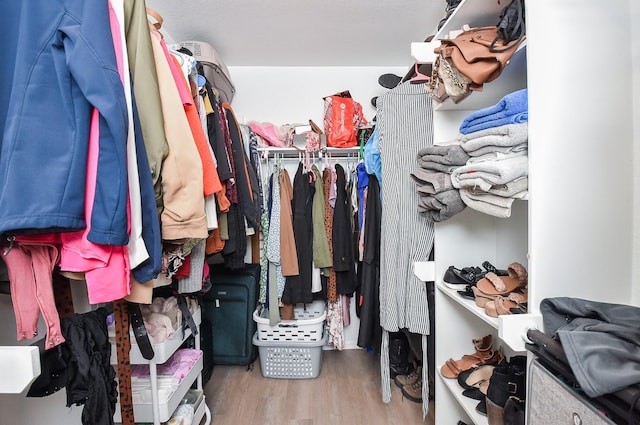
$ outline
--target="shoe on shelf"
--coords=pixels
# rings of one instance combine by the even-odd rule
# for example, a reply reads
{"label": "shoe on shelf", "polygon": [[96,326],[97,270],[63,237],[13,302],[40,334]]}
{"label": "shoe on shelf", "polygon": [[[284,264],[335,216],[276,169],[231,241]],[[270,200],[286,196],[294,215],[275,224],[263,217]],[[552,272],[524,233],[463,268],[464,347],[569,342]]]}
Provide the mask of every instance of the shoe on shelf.
{"label": "shoe on shelf", "polygon": [[392,89],[396,87],[402,81],[402,77],[389,73],[385,73],[387,74],[382,74],[378,79],[378,83],[383,87],[388,89]]}
{"label": "shoe on shelf", "polygon": [[504,424],[504,409],[507,401],[511,396],[515,397],[519,400],[524,400],[526,396],[526,356],[512,356],[506,364],[496,367],[489,381],[489,386],[487,391],[486,404],[487,415],[489,419],[489,423]]}
{"label": "shoe on shelf", "polygon": [[404,386],[401,389],[404,396],[410,400],[417,403],[422,403],[422,384],[423,382],[421,377],[410,385]]}
{"label": "shoe on shelf", "polygon": [[526,287],[528,280],[528,274],[526,268],[519,263],[515,262],[508,266],[508,276],[500,276],[492,272],[486,273],[485,277],[477,282],[476,286],[478,290],[488,296],[504,295]]}
{"label": "shoe on shelf", "polygon": [[411,385],[417,381],[422,375],[422,366],[417,366],[412,372],[407,375],[397,375],[394,379],[395,384],[400,388],[402,388],[405,386]]}
{"label": "shoe on shelf", "polygon": [[475,353],[463,355],[460,359],[455,360],[451,358],[442,365],[440,369],[441,375],[446,378],[457,378],[460,373],[473,367],[478,365],[489,364],[499,364],[503,359],[502,351],[493,349],[492,335],[489,334],[482,338],[472,341],[476,349]]}
{"label": "shoe on shelf", "polygon": [[486,314],[491,317],[497,317],[500,315],[519,314],[523,314],[527,312],[527,306],[528,296],[526,288],[510,293],[506,296],[495,296],[493,300],[486,302],[484,306]]}

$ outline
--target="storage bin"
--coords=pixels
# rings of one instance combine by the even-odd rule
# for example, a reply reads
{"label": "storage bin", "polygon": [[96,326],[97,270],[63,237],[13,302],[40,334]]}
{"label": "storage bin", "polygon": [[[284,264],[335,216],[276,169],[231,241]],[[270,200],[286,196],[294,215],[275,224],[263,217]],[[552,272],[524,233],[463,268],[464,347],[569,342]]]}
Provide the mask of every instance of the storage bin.
{"label": "storage bin", "polygon": [[298,379],[304,379],[315,378],[319,376],[321,369],[323,348],[328,337],[325,334],[320,341],[314,342],[280,342],[262,341],[258,339],[258,331],[253,337],[253,342],[258,348],[262,375],[267,378]]}
{"label": "storage bin", "polygon": [[616,423],[604,416],[591,399],[579,393],[575,389],[570,387],[534,359],[531,363],[529,370],[528,383],[528,395],[530,402],[527,411],[528,419],[527,423],[534,425],[559,424],[594,425],[612,425]]}
{"label": "storage bin", "polygon": [[322,340],[324,332],[324,322],[326,318],[326,309],[325,302],[320,299],[309,304],[297,304],[294,308],[294,316],[295,320],[284,320],[274,326],[270,326],[269,321],[269,313],[267,308],[260,307],[254,311],[253,318],[257,325],[257,340],[267,342],[317,342]]}

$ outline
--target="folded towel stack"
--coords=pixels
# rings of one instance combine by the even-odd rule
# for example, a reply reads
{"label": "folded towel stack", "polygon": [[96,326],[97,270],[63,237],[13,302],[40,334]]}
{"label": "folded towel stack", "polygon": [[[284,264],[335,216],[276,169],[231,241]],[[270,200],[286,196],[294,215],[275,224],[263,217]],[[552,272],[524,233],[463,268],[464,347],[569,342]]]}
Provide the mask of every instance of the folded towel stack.
{"label": "folded towel stack", "polygon": [[518,153],[522,153],[526,154],[528,146],[528,122],[513,124],[507,124],[495,127],[490,127],[486,129],[467,134],[461,134],[459,138],[462,149],[472,158],[479,158],[488,155],[492,156],[507,155]]}
{"label": "folded towel stack", "polygon": [[522,89],[506,95],[495,105],[473,112],[464,119],[460,127],[460,133],[467,134],[486,129],[492,127],[496,127],[507,124],[528,122],[528,93],[527,89]]}
{"label": "folded towel stack", "polygon": [[456,140],[454,144],[444,145],[434,145],[421,149],[417,154],[418,168],[410,174],[416,183],[416,189],[418,193],[418,213],[433,221],[438,222],[448,219],[465,209],[465,205],[460,197],[459,191],[453,187],[451,179],[451,172],[466,163],[469,157]]}
{"label": "folded towel stack", "polygon": [[[526,199],[528,192],[528,122],[513,120],[515,116],[526,117],[527,110],[526,97],[526,90],[507,95],[494,107],[475,112],[466,118],[462,124],[459,139],[462,149],[470,156],[465,165],[452,171],[451,178],[452,185],[459,190],[462,201],[470,208],[497,217],[505,218],[511,216],[511,208],[515,199]],[[464,133],[463,130],[477,129],[473,131]]]}

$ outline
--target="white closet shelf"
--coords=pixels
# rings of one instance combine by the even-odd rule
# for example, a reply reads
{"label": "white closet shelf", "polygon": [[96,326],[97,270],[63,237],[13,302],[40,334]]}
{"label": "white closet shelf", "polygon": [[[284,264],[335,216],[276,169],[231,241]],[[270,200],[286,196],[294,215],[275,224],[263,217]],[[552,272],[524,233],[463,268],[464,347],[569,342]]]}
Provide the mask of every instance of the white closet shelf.
{"label": "white closet shelf", "polygon": [[438,373],[439,377],[444,384],[475,425],[484,425],[488,424],[488,420],[486,416],[482,415],[475,410],[476,407],[480,401],[469,398],[462,395],[463,388],[458,384],[457,379],[452,379],[442,376],[440,370],[440,366],[438,366]]}
{"label": "white closet shelf", "polygon": [[[158,408],[159,418],[160,422],[164,422],[168,421],[173,413],[179,405],[185,395],[203,369],[203,356],[201,356],[194,365],[173,393],[165,403],[159,403]],[[151,400],[147,403],[134,403],[134,416],[136,422],[154,422],[153,407]],[[120,410],[120,404],[117,402],[114,417],[114,422],[120,423],[122,420]],[[202,415],[204,412],[205,399],[204,396],[199,407],[202,407]],[[199,423],[194,420],[194,423]]]}
{"label": "white closet shelf", "polygon": [[[487,315],[483,308],[478,307],[473,300],[465,299],[458,294],[457,290],[449,288],[440,281],[435,286],[444,294],[459,304],[465,309],[494,328],[498,330],[498,336],[510,349],[516,352],[524,352],[526,349],[524,344],[527,340],[526,335],[527,330],[532,329],[542,329],[542,317],[538,314],[520,314],[500,315],[497,319]],[[462,284],[460,290],[464,289]]]}
{"label": "white closet shelf", "polygon": [[463,0],[440,29],[435,33],[434,40],[446,38],[446,35],[451,31],[459,30],[465,25],[472,27],[476,27],[494,25],[498,25],[500,14],[503,8],[510,4],[507,2],[499,2],[495,0]]}
{"label": "white closet shelf", "polygon": [[0,394],[17,394],[23,392],[41,373],[40,354],[38,346],[5,346],[0,348],[0,364],[11,366],[0,368]]}
{"label": "white closet shelf", "polygon": [[[192,333],[190,329],[187,326],[182,337],[182,330],[177,330],[172,339],[159,343],[153,343],[154,357],[152,361],[157,364],[161,364],[165,362],[182,344]],[[147,364],[151,362],[143,357],[137,344],[133,333],[131,330],[130,335],[131,342],[130,359],[130,364]],[[201,310],[199,306],[192,316],[195,323],[199,328],[201,321]],[[114,346],[111,355],[111,364],[117,364],[117,354]],[[109,329],[109,338],[115,337],[114,327]]]}
{"label": "white closet shelf", "polygon": [[[465,309],[494,328],[498,330],[498,319],[489,316],[485,313],[484,309],[477,306],[474,301],[461,297],[457,292],[457,290],[449,288],[440,281],[438,281],[436,285],[439,290],[444,294],[459,304]],[[464,289],[464,285],[461,285],[460,291]]]}
{"label": "white closet shelf", "polygon": [[517,352],[523,352],[526,350],[525,343],[529,341],[526,335],[528,330],[533,329],[543,329],[541,314],[516,314],[514,315],[506,315],[498,317],[498,336],[508,347]]}
{"label": "white closet shelf", "polygon": [[416,62],[428,64],[429,63],[435,63],[436,55],[433,50],[440,45],[440,41],[434,38],[431,42],[411,42],[411,55],[415,60]]}
{"label": "white closet shelf", "polygon": [[414,264],[414,273],[416,277],[420,280],[424,282],[435,282],[435,261],[415,261]]}

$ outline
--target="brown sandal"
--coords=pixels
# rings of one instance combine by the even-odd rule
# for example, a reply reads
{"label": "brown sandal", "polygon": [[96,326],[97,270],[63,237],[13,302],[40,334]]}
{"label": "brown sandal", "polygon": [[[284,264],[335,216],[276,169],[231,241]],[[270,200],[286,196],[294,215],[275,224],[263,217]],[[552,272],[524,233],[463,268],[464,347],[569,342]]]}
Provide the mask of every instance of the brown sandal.
{"label": "brown sandal", "polygon": [[515,262],[508,266],[508,270],[509,276],[499,276],[491,272],[487,273],[484,278],[479,280],[476,286],[483,294],[491,296],[500,295],[504,295],[514,291],[526,285],[527,284],[528,274],[525,268],[519,263]]}
{"label": "brown sandal", "polygon": [[495,296],[490,296],[485,294],[476,287],[472,286],[471,288],[473,292],[475,300],[475,304],[479,307],[481,308],[485,308],[485,306],[489,301],[493,301],[494,297]]}
{"label": "brown sandal", "polygon": [[500,315],[507,315],[512,314],[512,309],[518,309],[523,312],[527,312],[526,304],[528,299],[527,292],[512,292],[505,297],[503,296],[497,296],[492,300],[485,303],[485,313],[491,317],[497,317]]}
{"label": "brown sandal", "polygon": [[491,333],[481,339],[473,340],[473,343],[476,348],[476,352],[473,354],[466,354],[456,361],[450,357],[441,368],[441,373],[443,377],[454,379],[462,372],[480,364],[487,364],[493,361],[496,356],[497,351],[493,350],[492,346],[493,342]]}

